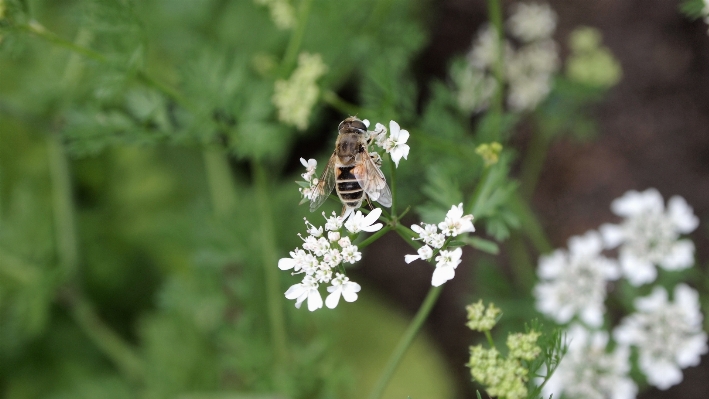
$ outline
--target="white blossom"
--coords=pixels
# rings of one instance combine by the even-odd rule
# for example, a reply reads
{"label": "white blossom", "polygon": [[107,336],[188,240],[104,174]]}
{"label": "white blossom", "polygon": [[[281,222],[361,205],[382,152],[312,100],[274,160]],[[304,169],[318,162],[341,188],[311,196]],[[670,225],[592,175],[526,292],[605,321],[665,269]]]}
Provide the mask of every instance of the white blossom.
{"label": "white blossom", "polygon": [[335,231],[341,229],[343,225],[344,218],[336,215],[334,211],[331,217],[330,218],[326,217],[324,211],[322,216],[326,218],[325,230],[328,231]]}
{"label": "white blossom", "polygon": [[430,260],[433,254],[433,252],[432,248],[427,245],[424,245],[417,250],[418,255],[405,255],[405,261],[407,264],[412,262],[418,259],[426,260]]}
{"label": "white blossom", "polygon": [[463,215],[463,204],[461,203],[457,206],[453,205],[449,211],[448,211],[444,221],[438,224],[439,227],[444,235],[454,237],[460,234],[476,231],[472,223],[473,215]]}
{"label": "white blossom", "polygon": [[299,309],[301,305],[307,298],[308,302],[308,309],[312,312],[322,307],[323,303],[322,298],[318,290],[318,282],[311,276],[305,276],[302,282],[291,286],[285,293],[285,297],[288,299],[296,299],[295,305]]}
{"label": "white blossom", "polygon": [[633,345],[638,347],[640,369],[646,376],[650,384],[664,390],[682,381],[681,369],[699,364],[701,355],[707,353],[707,335],[702,328],[702,316],[700,312],[698,292],[684,284],[678,284],[674,290],[674,302],[669,302],[667,292],[664,288],[656,287],[649,296],[635,299],[635,305],[637,312],[624,319],[614,332],[614,339],[622,345]]}
{"label": "white blossom", "polygon": [[511,34],[516,38],[524,42],[528,42],[550,38],[555,30],[557,22],[557,15],[548,4],[524,3],[517,3],[513,13],[509,18],[507,22],[507,26]]}
{"label": "white blossom", "polygon": [[392,120],[390,123],[390,127],[389,138],[384,143],[383,147],[387,153],[390,153],[392,159],[397,167],[401,158],[407,159],[410,148],[406,143],[410,135],[408,131],[401,129],[398,123]]}
{"label": "white blossom", "polygon": [[379,147],[384,148],[387,137],[388,131],[386,127],[380,123],[375,124],[375,130],[369,132],[369,136]]}
{"label": "white blossom", "polygon": [[328,240],[332,242],[339,241],[341,237],[340,232],[338,231],[329,231],[328,234]]}
{"label": "white blossom", "polygon": [[376,208],[366,216],[363,215],[361,211],[352,212],[347,220],[344,224],[346,229],[352,233],[357,233],[361,231],[372,232],[380,230],[384,226],[380,223],[375,223],[380,216],[382,212],[380,208]]}
{"label": "white blossom", "polygon": [[550,255],[540,257],[538,272],[540,281],[533,291],[536,298],[536,308],[542,313],[562,324],[569,322],[575,315],[590,326],[599,326],[603,324],[604,305],[607,281],[616,280],[620,275],[616,262],[602,256],[603,245],[600,235],[594,231],[589,231],[585,235],[570,238],[568,244],[570,250],[556,250]]}
{"label": "white blossom", "polygon": [[484,70],[491,67],[497,62],[498,54],[498,37],[497,32],[493,26],[489,24],[485,24],[478,32],[471,48],[467,55],[467,58],[470,64],[477,69]]}
{"label": "white blossom", "polygon": [[436,258],[437,264],[432,276],[431,285],[437,287],[448,281],[455,277],[455,270],[461,262],[462,249],[459,247],[451,251],[447,250],[441,250],[439,255]]}
{"label": "white blossom", "polygon": [[635,399],[638,389],[636,385],[628,375],[630,368],[629,356],[630,352],[627,346],[617,346],[613,352],[607,352],[608,334],[604,331],[591,332],[578,325],[574,325],[567,331],[566,340],[568,350],[554,373],[543,388],[542,396],[548,399],[552,394],[554,398],[564,397],[578,399]]}
{"label": "white blossom", "polygon": [[304,158],[300,158],[300,161],[302,165],[306,168],[306,172],[301,175],[306,181],[310,182],[315,174],[317,166],[317,161],[314,159],[310,159],[306,161]]}
{"label": "white blossom", "polygon": [[619,247],[619,258],[623,273],[630,283],[636,286],[655,281],[657,274],[655,265],[668,270],[681,270],[691,267],[694,262],[694,245],[690,240],[680,239],[680,235],[689,233],[698,227],[698,220],[691,208],[683,198],[677,196],[671,197],[665,210],[662,197],[656,189],[649,189],[643,192],[630,191],[612,202],[611,208],[614,213],[625,218],[620,224],[603,224],[600,229],[608,249]]}
{"label": "white blossom", "polygon": [[326,306],[331,309],[334,309],[337,305],[341,296],[348,302],[354,302],[358,297],[357,293],[361,290],[361,286],[358,284],[349,280],[349,278],[338,272],[332,281],[332,285],[326,289],[330,293],[326,299]]}

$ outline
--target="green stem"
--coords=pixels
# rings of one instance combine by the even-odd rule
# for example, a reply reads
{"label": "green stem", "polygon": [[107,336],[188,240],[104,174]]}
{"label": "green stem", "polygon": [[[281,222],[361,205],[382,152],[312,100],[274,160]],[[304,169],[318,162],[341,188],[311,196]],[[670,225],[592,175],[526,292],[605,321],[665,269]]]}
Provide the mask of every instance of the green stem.
{"label": "green stem", "polygon": [[484,333],[489,344],[491,348],[495,349],[496,347],[490,331],[489,330],[485,330]]}
{"label": "green stem", "polygon": [[474,191],[468,206],[467,212],[468,214],[477,215],[481,204],[482,198],[485,198],[491,188],[488,187],[488,181],[491,173],[491,169],[495,166],[493,165],[489,166],[484,166],[484,169],[481,178]]}
{"label": "green stem", "polygon": [[126,342],[125,342],[99,318],[95,310],[92,306],[86,299],[79,295],[70,304],[70,308],[72,316],[79,326],[102,352],[108,356],[124,374],[134,381],[140,381],[144,375],[144,369],[143,364],[140,358]]}
{"label": "green stem", "polygon": [[52,192],[54,224],[58,259],[65,278],[72,278],[76,275],[78,260],[78,253],[75,220],[69,167],[59,135],[51,132],[47,139],[48,149],[48,156],[52,185]]}
{"label": "green stem", "polygon": [[391,226],[389,225],[384,226],[384,227],[361,242],[356,245],[360,249],[366,247],[391,230]]}
{"label": "green stem", "polygon": [[349,115],[362,115],[366,112],[362,108],[356,105],[350,103],[344,100],[331,90],[327,90],[322,93],[322,97],[323,101],[344,114]]}
{"label": "green stem", "polygon": [[551,139],[547,134],[537,131],[532,134],[531,141],[528,147],[527,154],[520,167],[521,173],[520,179],[521,183],[520,192],[522,198],[528,201],[531,199],[537,184],[544,162],[546,158]]}
{"label": "green stem", "polygon": [[281,65],[280,76],[284,77],[288,75],[294,66],[298,55],[307,26],[307,24],[313,0],[302,0],[298,12],[298,18],[297,25],[291,36]]}
{"label": "green stem", "polygon": [[443,286],[431,287],[427,295],[418,311],[390,357],[386,366],[380,378],[369,396],[370,399],[379,399],[383,395],[384,391],[406,352],[426,320],[442,291]]}
{"label": "green stem", "polygon": [[276,365],[277,370],[283,366],[287,359],[287,346],[284,317],[282,305],[282,293],[280,289],[276,255],[274,222],[270,203],[269,178],[265,167],[257,161],[252,161],[253,180],[255,185],[260,223],[260,240],[263,265],[265,271],[267,303],[272,345],[275,351]]}
{"label": "green stem", "polygon": [[212,147],[203,149],[203,155],[208,186],[213,209],[215,215],[222,216],[230,214],[236,207],[238,202],[237,198],[236,191],[228,161],[223,150]]}
{"label": "green stem", "polygon": [[398,219],[396,211],[396,196],[397,192],[396,187],[396,165],[393,160],[389,156],[390,160],[391,183],[390,185],[392,197],[391,213],[394,217]]}
{"label": "green stem", "polygon": [[496,88],[493,96],[491,108],[491,114],[494,137],[490,137],[491,140],[500,140],[502,132],[502,118],[504,111],[504,37],[502,10],[500,0],[487,0],[488,15],[491,22],[496,33],[497,39],[496,43],[497,51],[497,56],[492,68],[496,83]]}

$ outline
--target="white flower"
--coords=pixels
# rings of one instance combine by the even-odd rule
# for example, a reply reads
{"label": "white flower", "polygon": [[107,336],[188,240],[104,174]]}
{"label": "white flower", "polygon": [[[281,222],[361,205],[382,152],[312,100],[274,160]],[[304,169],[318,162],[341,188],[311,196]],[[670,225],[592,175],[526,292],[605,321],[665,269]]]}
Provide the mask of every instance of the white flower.
{"label": "white flower", "polygon": [[331,249],[323,254],[323,263],[330,268],[334,268],[342,262],[342,256],[339,250],[335,248],[331,248]]}
{"label": "white flower", "polygon": [[468,232],[474,232],[475,229],[472,223],[473,215],[467,215],[463,216],[463,204],[461,203],[457,206],[453,205],[447,213],[445,220],[437,225],[445,236],[452,236],[454,237],[460,234]]}
{"label": "white flower", "polygon": [[457,248],[451,251],[445,250],[440,251],[440,255],[436,257],[437,264],[432,276],[431,284],[436,287],[455,277],[455,270],[461,262],[462,248]]}
{"label": "white flower", "polygon": [[326,306],[331,309],[335,308],[339,302],[340,296],[342,296],[346,302],[354,302],[358,297],[357,293],[361,290],[361,286],[354,282],[349,281],[349,278],[338,272],[332,281],[332,285],[326,289],[331,293],[326,299]]}
{"label": "white flower", "polygon": [[628,347],[619,346],[611,353],[607,353],[608,334],[604,331],[590,332],[578,325],[574,325],[567,332],[566,338],[568,350],[555,372],[543,388],[543,397],[549,398],[552,394],[554,398],[563,397],[581,399],[634,399],[638,389],[636,385],[628,375],[630,367]]}
{"label": "white flower", "polygon": [[383,146],[387,153],[390,153],[392,159],[395,163],[397,167],[401,158],[407,159],[410,148],[406,143],[410,135],[408,131],[401,129],[397,122],[392,120],[390,123],[390,136],[386,141]]}
{"label": "white flower", "polygon": [[345,248],[351,246],[351,241],[349,237],[342,237],[339,241],[338,239],[338,244],[339,244],[341,248]]}
{"label": "white flower", "polygon": [[607,248],[619,247],[619,258],[623,273],[630,283],[636,286],[654,281],[657,275],[655,264],[667,270],[681,270],[691,267],[694,262],[694,244],[689,240],[679,238],[680,234],[691,233],[698,225],[698,221],[691,208],[683,198],[677,196],[670,198],[666,211],[660,193],[654,189],[649,189],[643,192],[630,191],[612,202],[611,207],[614,213],[626,219],[618,225],[604,224],[600,229]]}
{"label": "white flower", "polygon": [[346,229],[352,233],[357,233],[361,231],[372,232],[380,230],[384,226],[380,223],[373,224],[380,216],[382,212],[380,208],[376,208],[366,216],[363,216],[362,212],[358,211],[351,213],[345,224]]}
{"label": "white flower", "polygon": [[[497,32],[493,26],[489,24],[485,24],[482,28],[480,28],[471,48],[467,55],[467,59],[472,66],[480,70],[484,70],[491,67],[496,64],[498,55],[498,37]],[[507,42],[505,47],[509,46]]]}
{"label": "white flower", "polygon": [[614,331],[614,340],[623,345],[634,345],[638,347],[640,369],[647,377],[649,383],[663,390],[682,381],[682,368],[699,365],[701,354],[707,353],[707,335],[702,329],[702,316],[700,312],[697,292],[684,284],[678,284],[674,290],[674,302],[669,302],[667,292],[664,288],[656,287],[649,296],[635,299],[635,306],[638,312],[626,317]]}
{"label": "white flower", "polygon": [[414,240],[420,239],[426,244],[438,249],[442,247],[445,242],[445,238],[444,234],[438,232],[437,226],[435,224],[431,224],[421,223],[421,226],[416,225],[412,225],[411,229],[418,234],[419,234],[419,238],[414,238]]}
{"label": "white flower", "polygon": [[358,251],[358,247],[354,245],[348,245],[350,246],[343,247],[341,252],[343,261],[353,264],[361,260],[362,254]]}
{"label": "white flower", "polygon": [[301,283],[291,286],[285,293],[285,297],[288,299],[296,299],[295,305],[299,309],[301,305],[307,298],[308,302],[308,309],[312,312],[322,307],[323,303],[321,296],[318,290],[318,284],[314,278],[306,275]]}
{"label": "white flower", "polygon": [[433,250],[427,245],[423,246],[417,250],[418,254],[419,255],[405,255],[405,261],[407,264],[412,262],[418,259],[426,260],[430,260],[433,254]]}
{"label": "white flower", "polygon": [[318,227],[315,226],[311,223],[305,218],[304,219],[306,226],[307,230],[307,232],[314,237],[318,237],[322,236],[323,232],[323,228],[322,226]]}
{"label": "white flower", "polygon": [[376,123],[374,131],[369,132],[370,139],[374,140],[379,147],[384,148],[387,139],[387,135],[388,131],[386,127],[380,123]]}
{"label": "white flower", "polygon": [[339,241],[341,237],[339,231],[329,231],[328,234],[328,240],[332,242]]}
{"label": "white flower", "polygon": [[607,281],[617,279],[620,275],[617,264],[601,255],[603,248],[601,237],[597,232],[591,231],[582,236],[569,238],[569,251],[557,250],[550,255],[541,257],[539,263],[538,274],[541,280],[534,290],[534,294],[536,298],[536,308],[542,313],[562,324],[570,321],[574,316],[578,316],[581,320],[591,326],[599,326],[603,324],[604,305]]}
{"label": "white flower", "polygon": [[508,18],[507,25],[510,33],[518,39],[524,42],[550,38],[555,30],[557,21],[557,15],[548,4],[522,3],[518,3],[512,15]]}
{"label": "white flower", "polygon": [[322,214],[325,219],[326,219],[325,230],[328,231],[335,231],[341,229],[341,228],[343,224],[343,217],[338,216],[333,212],[331,217],[329,218],[326,217],[324,211]]}
{"label": "white flower", "polygon": [[306,161],[304,158],[300,158],[300,161],[302,165],[306,168],[306,173],[305,173],[301,175],[306,181],[310,182],[312,178],[315,174],[317,166],[317,161],[314,159],[310,159]]}

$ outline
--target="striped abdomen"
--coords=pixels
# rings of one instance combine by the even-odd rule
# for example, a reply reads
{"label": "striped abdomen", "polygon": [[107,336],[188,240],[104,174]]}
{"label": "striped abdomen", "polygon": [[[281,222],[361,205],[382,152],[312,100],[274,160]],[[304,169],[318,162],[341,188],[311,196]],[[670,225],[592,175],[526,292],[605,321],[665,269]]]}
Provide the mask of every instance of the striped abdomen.
{"label": "striped abdomen", "polygon": [[363,200],[364,192],[352,171],[358,166],[354,165],[352,166],[337,166],[336,171],[336,191],[339,197],[345,206],[349,208],[359,208]]}

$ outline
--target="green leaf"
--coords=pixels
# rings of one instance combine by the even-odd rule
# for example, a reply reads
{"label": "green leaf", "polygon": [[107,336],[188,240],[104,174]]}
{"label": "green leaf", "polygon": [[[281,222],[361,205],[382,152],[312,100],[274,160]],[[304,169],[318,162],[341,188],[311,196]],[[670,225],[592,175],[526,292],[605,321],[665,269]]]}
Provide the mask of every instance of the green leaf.
{"label": "green leaf", "polygon": [[482,251],[490,254],[495,255],[499,254],[499,246],[495,242],[478,237],[474,236],[470,236],[466,238],[465,242],[473,247]]}

